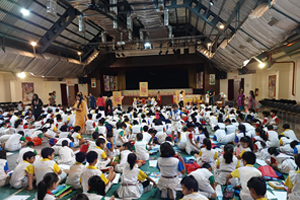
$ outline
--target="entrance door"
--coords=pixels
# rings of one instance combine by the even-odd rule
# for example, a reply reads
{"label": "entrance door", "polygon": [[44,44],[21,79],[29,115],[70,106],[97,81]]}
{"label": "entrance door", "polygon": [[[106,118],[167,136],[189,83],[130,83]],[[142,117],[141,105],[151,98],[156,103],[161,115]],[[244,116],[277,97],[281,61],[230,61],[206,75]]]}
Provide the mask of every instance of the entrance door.
{"label": "entrance door", "polygon": [[239,92],[240,86],[240,80],[235,80],[234,83],[234,99],[237,99],[237,96]]}
{"label": "entrance door", "polygon": [[75,103],[75,97],[76,95],[75,90],[75,86],[73,85],[69,85],[68,88],[68,103],[69,107],[72,107]]}

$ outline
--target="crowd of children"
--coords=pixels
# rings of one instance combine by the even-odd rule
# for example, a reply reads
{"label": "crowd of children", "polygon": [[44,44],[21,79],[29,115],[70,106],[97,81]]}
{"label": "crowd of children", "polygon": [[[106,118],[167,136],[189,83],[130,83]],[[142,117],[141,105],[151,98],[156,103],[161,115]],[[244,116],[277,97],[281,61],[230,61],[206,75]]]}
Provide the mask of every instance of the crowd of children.
{"label": "crowd of children", "polygon": [[[29,190],[37,189],[37,200],[50,200],[55,199],[51,192],[63,181],[74,189],[82,189],[83,193],[73,196],[71,200],[82,199],[101,199],[110,189],[117,173],[122,173],[119,187],[116,192],[116,197],[122,199],[137,199],[154,188],[158,188],[161,198],[176,199],[177,195],[176,191],[182,191],[183,199],[217,199],[216,185],[229,185],[240,190],[239,196],[242,200],[263,199],[266,193],[266,185],[262,172],[253,166],[258,159],[263,161],[277,171],[289,175],[285,183],[288,188],[288,196],[291,200],[300,198],[300,154],[300,142],[288,124],[283,125],[284,132],[277,134],[279,120],[274,109],[270,112],[263,112],[263,119],[259,119],[257,113],[251,109],[246,113],[241,112],[230,106],[223,107],[203,105],[189,105],[181,108],[176,104],[169,106],[161,106],[151,102],[144,104],[135,102],[125,112],[120,105],[114,109],[113,113],[105,116],[104,112],[97,109],[90,109],[84,127],[74,126],[75,114],[71,109],[64,109],[59,106],[44,106],[41,116],[36,119],[32,116],[30,106],[22,110],[6,111],[0,111],[0,141],[1,145],[0,156],[0,187],[9,184],[16,189],[25,188]],[[155,180],[140,169],[150,158],[150,150],[159,147],[159,156],[157,160],[157,168],[160,173],[159,179]],[[20,151],[14,170],[10,170],[7,163],[6,151]],[[34,147],[38,145],[45,146],[38,155]],[[190,161],[185,158],[185,154],[194,156]],[[191,162],[195,169],[188,167]]]}

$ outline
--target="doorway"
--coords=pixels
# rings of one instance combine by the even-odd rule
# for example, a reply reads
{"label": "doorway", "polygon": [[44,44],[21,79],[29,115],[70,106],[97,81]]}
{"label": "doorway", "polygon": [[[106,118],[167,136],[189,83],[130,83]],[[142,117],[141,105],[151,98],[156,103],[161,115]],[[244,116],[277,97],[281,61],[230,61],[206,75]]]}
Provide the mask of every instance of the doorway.
{"label": "doorway", "polygon": [[75,103],[75,97],[76,95],[75,90],[75,86],[73,85],[68,85],[67,88],[68,104],[69,107],[73,106]]}
{"label": "doorway", "polygon": [[234,94],[234,99],[237,99],[238,94],[240,89],[241,83],[240,85],[240,80],[234,80],[234,85],[233,83],[234,88],[233,86],[234,90],[233,88]]}

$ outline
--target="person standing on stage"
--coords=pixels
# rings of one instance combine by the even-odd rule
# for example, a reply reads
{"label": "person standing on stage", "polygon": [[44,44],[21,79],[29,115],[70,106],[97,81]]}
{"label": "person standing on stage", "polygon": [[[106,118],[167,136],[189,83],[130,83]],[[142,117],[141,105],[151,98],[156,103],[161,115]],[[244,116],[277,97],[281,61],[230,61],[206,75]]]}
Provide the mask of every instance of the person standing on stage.
{"label": "person standing on stage", "polygon": [[180,109],[181,110],[184,106],[184,97],[183,92],[185,91],[181,91],[179,94],[179,98],[178,102]]}

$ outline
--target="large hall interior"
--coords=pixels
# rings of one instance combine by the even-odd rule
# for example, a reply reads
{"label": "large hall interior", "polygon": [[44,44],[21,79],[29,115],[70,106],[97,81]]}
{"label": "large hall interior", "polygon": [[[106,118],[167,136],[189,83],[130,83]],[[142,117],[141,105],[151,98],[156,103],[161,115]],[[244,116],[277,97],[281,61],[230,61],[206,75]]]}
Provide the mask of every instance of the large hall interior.
{"label": "large hall interior", "polygon": [[300,64],[300,0],[0,0],[0,195],[0,200],[47,200],[60,199],[64,200],[129,199],[194,199],[289,200],[300,199]]}

